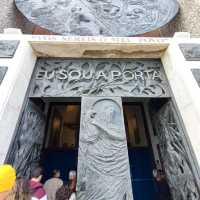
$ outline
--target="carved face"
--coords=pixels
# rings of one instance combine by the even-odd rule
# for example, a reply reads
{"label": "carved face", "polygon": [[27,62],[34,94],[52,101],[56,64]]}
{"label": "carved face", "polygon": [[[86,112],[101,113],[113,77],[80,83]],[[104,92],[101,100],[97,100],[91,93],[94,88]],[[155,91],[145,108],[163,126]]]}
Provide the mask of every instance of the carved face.
{"label": "carved face", "polygon": [[116,113],[115,108],[115,107],[111,105],[112,106],[109,106],[105,107],[105,111],[107,120],[108,122],[112,122],[115,116],[115,111]]}
{"label": "carved face", "polygon": [[117,18],[121,16],[121,13],[123,8],[123,4],[122,0],[102,0],[100,1],[96,1],[96,9],[102,17],[107,18]]}
{"label": "carved face", "polygon": [[75,34],[76,35],[92,35],[92,32],[95,32],[96,35],[98,35],[100,34],[100,30],[90,13],[86,13],[81,7],[77,6],[71,9],[72,15],[71,13],[70,27],[71,33]]}
{"label": "carved face", "polygon": [[129,4],[127,7],[126,12],[126,16],[128,20],[144,20],[147,14],[145,7],[141,5],[133,4]]}

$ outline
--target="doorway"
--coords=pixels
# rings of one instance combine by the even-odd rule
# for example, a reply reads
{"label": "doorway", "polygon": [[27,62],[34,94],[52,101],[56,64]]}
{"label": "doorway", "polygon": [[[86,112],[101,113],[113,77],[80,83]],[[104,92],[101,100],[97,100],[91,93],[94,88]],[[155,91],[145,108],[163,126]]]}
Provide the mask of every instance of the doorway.
{"label": "doorway", "polygon": [[[46,132],[44,142],[43,150],[41,156],[41,164],[44,169],[44,181],[50,178],[54,169],[59,169],[61,172],[61,178],[66,182],[68,178],[68,172],[71,170],[77,170],[80,126],[81,104],[73,102],[74,103],[50,103]],[[146,123],[143,107],[143,102],[139,103],[123,103],[124,121],[125,126],[128,150],[132,185],[134,200],[154,200],[158,199],[156,191],[157,190],[152,173],[154,166],[154,157]]]}
{"label": "doorway", "polygon": [[62,180],[67,181],[68,177],[68,172],[71,170],[77,170],[78,150],[79,133],[80,123],[80,111],[81,107],[79,103],[67,103],[63,104],[56,103],[52,103],[50,107],[47,131],[45,139],[44,146],[41,158],[41,164],[44,169],[44,181],[51,177],[53,169],[57,169],[60,170]]}
{"label": "doorway", "polygon": [[[14,164],[19,176],[24,176],[29,178],[31,170],[40,162],[44,167],[45,171],[44,178],[46,179],[50,177],[52,170],[56,168],[61,170],[63,180],[67,180],[69,170],[77,170],[77,163],[79,142],[80,112],[81,108],[80,103],[51,103],[48,116],[45,111],[48,103],[40,99],[33,101],[29,99],[21,116],[16,134],[8,155],[8,159],[7,163]],[[188,156],[182,128],[175,109],[171,101],[156,99],[150,101],[146,102],[148,109],[152,110],[152,115],[148,117],[155,120],[150,122],[153,126],[153,134],[157,137],[160,151],[158,151],[161,163],[163,169],[171,173],[166,173],[169,186],[173,187],[174,180],[170,175],[175,169],[183,176],[179,181],[179,176],[173,176],[181,183],[187,184],[187,191],[183,194],[193,195],[198,200],[198,189],[194,177],[190,159]],[[156,188],[152,175],[153,168],[155,165],[154,159],[155,153],[152,149],[152,139],[149,139],[149,128],[149,121],[146,115],[146,108],[144,113],[142,100],[141,103],[124,103],[123,107],[124,113],[124,122],[126,129],[130,168],[131,168],[131,179],[133,187],[134,200],[153,200],[157,199]],[[178,195],[182,195],[182,185],[179,187],[174,187],[175,192],[171,194],[173,199]],[[171,159],[178,158],[180,165],[177,166],[177,162],[173,162],[173,167],[170,163]],[[148,129],[145,122],[148,121]],[[44,138],[44,131],[46,133]]]}
{"label": "doorway", "polygon": [[131,174],[131,179],[133,190],[134,200],[155,200],[159,198],[157,198],[156,185],[152,174],[154,163],[154,157],[153,153],[150,139],[148,133],[148,129],[146,125],[144,113],[142,104],[124,103],[123,106],[125,126],[127,138],[128,151],[129,155],[130,170]]}

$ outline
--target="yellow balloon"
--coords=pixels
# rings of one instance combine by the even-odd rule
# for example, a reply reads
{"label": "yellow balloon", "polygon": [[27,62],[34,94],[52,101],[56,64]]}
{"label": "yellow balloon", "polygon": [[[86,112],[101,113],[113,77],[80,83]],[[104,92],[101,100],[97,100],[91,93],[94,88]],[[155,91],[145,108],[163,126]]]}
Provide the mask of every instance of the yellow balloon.
{"label": "yellow balloon", "polygon": [[3,192],[8,191],[12,189],[15,183],[16,177],[16,172],[14,168],[10,165],[1,165],[0,168],[0,192]]}

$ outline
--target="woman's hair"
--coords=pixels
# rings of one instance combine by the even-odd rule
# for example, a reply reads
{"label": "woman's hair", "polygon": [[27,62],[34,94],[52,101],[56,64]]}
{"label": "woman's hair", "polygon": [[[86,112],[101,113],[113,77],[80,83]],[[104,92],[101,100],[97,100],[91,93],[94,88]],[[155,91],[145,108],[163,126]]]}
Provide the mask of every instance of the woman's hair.
{"label": "woman's hair", "polygon": [[69,185],[64,185],[59,189],[57,190],[56,195],[56,200],[69,200],[70,197],[72,193],[69,187]]}
{"label": "woman's hair", "polygon": [[31,173],[31,178],[37,178],[42,175],[43,169],[40,167],[38,167],[34,169],[33,170]]}
{"label": "woman's hair", "polygon": [[15,190],[15,200],[28,200],[30,199],[30,195],[29,190],[28,180],[26,180],[26,179],[22,177],[18,177],[16,181]]}

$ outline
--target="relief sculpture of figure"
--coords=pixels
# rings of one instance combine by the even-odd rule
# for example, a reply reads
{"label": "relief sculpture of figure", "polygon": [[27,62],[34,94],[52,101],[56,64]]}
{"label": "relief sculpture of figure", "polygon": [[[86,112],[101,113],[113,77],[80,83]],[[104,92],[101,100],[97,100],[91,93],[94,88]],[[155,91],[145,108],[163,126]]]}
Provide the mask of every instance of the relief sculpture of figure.
{"label": "relief sculpture of figure", "polygon": [[198,192],[197,192],[194,180],[193,175],[189,166],[186,159],[181,154],[181,152],[177,151],[174,146],[174,141],[173,143],[170,139],[166,134],[166,147],[167,147],[165,156],[164,161],[164,165],[166,169],[166,173],[168,177],[169,183],[172,193],[172,195],[174,199],[188,200],[195,200],[199,199]]}
{"label": "relief sculpture of figure", "polygon": [[43,133],[44,119],[42,115],[36,110],[32,103],[29,103],[23,116],[21,125],[19,128],[19,136],[17,139],[17,145],[15,154],[14,159],[12,164],[13,164],[17,171],[19,176],[29,176],[31,172],[31,167],[33,167],[32,165],[36,164],[39,159],[40,152],[42,147],[42,143],[44,134]]}
{"label": "relief sculpture of figure", "polygon": [[183,141],[183,134],[175,118],[174,119],[174,114],[169,103],[163,109],[161,113],[157,118],[157,130],[159,134],[160,143],[161,147],[161,153],[163,158],[165,170],[168,182],[171,192],[171,194],[174,200],[198,200],[199,198],[198,190],[195,181],[194,177],[190,163]]}
{"label": "relief sculpture of figure", "polygon": [[118,36],[122,37],[139,35],[156,30],[170,22],[176,15],[178,13],[179,7],[177,0],[105,0],[48,0],[14,0],[17,7],[31,22],[51,31],[52,32],[64,35],[76,35],[95,36],[99,35],[106,36]]}
{"label": "relief sculpture of figure", "polygon": [[80,178],[78,181],[78,192],[78,196],[80,200],[102,200],[106,199],[113,200],[133,200],[131,187],[127,147],[126,140],[126,136],[124,131],[122,122],[120,106],[115,102],[111,100],[100,100],[93,104],[92,108],[86,112],[85,116],[83,120],[83,132],[80,138],[81,142],[80,147],[80,153],[81,159],[79,164]]}

